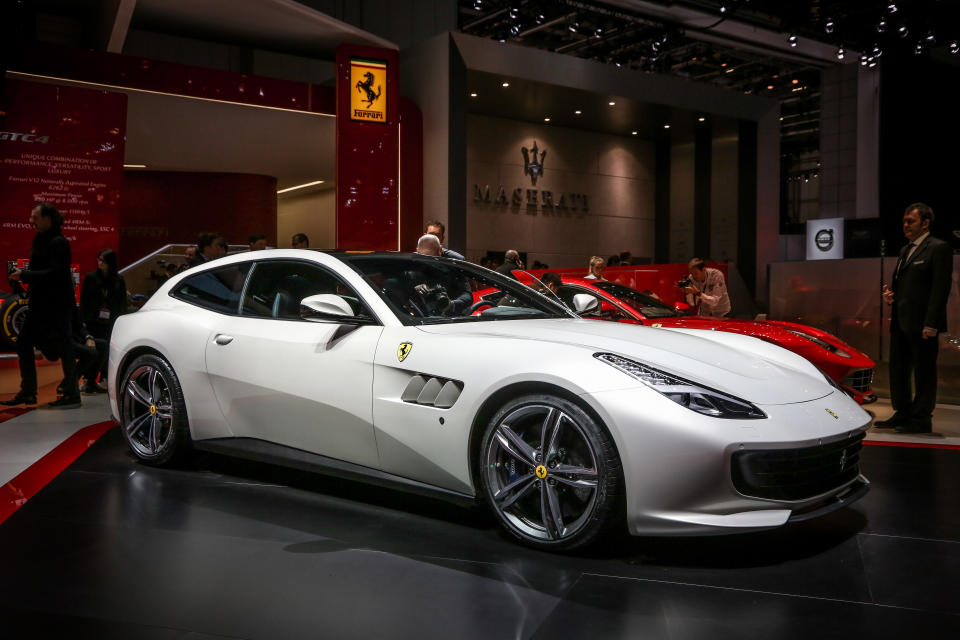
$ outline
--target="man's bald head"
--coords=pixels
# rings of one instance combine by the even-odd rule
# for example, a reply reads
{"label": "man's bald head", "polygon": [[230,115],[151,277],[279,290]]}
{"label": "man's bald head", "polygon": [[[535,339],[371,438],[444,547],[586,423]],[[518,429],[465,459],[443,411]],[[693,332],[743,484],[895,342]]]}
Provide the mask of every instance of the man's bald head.
{"label": "man's bald head", "polygon": [[419,238],[417,245],[416,253],[424,255],[435,256],[440,256],[442,252],[442,248],[438,237],[432,234],[425,234]]}

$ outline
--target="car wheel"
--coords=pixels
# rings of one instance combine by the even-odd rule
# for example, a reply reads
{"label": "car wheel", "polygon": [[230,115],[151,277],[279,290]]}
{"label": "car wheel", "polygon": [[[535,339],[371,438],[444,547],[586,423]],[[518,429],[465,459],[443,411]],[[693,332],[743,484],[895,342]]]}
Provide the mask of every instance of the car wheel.
{"label": "car wheel", "polygon": [[614,520],[613,513],[623,484],[620,461],[614,443],[605,429],[577,405],[565,399],[549,395],[526,395],[512,400],[495,414],[488,425],[481,444],[479,475],[485,499],[508,532],[527,545],[542,549],[567,550],[582,546],[594,540]]}
{"label": "car wheel", "polygon": [[11,296],[0,301],[0,342],[12,349],[15,348],[17,339],[20,334],[27,314],[28,306],[28,299],[17,296]]}
{"label": "car wheel", "polygon": [[136,457],[145,462],[157,465],[168,464],[182,457],[190,448],[189,430],[182,390],[176,374],[168,362],[158,355],[146,354],[136,358],[126,369],[121,381],[119,404],[120,419],[124,437]]}

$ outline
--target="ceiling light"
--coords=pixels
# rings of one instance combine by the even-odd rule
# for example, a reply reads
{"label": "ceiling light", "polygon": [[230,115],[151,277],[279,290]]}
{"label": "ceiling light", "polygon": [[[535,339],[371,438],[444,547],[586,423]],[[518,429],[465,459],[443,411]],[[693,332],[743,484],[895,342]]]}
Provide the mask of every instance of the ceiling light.
{"label": "ceiling light", "polygon": [[790,82],[795,85],[798,84],[799,84],[799,80],[795,78]]}
{"label": "ceiling light", "polygon": [[725,73],[730,73],[734,72],[735,68],[732,67],[725,69]]}
{"label": "ceiling light", "polygon": [[147,166],[148,165],[142,164],[123,164],[123,168],[146,168]]}
{"label": "ceiling light", "polygon": [[319,180],[283,189],[276,192],[278,195],[292,191],[305,188],[316,185],[323,184],[325,180]]}
{"label": "ceiling light", "polygon": [[960,52],[960,42],[955,40],[950,43],[949,48],[950,53],[955,55]]}
{"label": "ceiling light", "polygon": [[859,59],[859,62],[861,66],[867,66],[868,62],[869,62],[868,57],[864,54],[862,54]]}
{"label": "ceiling light", "polygon": [[551,120],[551,118],[549,117],[545,117],[544,120],[546,122],[550,122]]}
{"label": "ceiling light", "polygon": [[602,29],[598,28],[597,28],[593,34],[595,38],[602,38],[603,33]]}
{"label": "ceiling light", "polygon": [[511,7],[508,12],[509,18],[512,20],[516,20],[518,16],[518,9],[515,7]]}
{"label": "ceiling light", "polygon": [[933,31],[928,31],[928,32],[925,38],[926,41],[931,44],[935,43],[936,39],[934,34]]}
{"label": "ceiling light", "polygon": [[725,5],[721,5],[720,9],[720,13],[726,13],[727,9]]}
{"label": "ceiling light", "polygon": [[575,115],[581,115],[582,113],[582,111],[580,110],[575,110]]}
{"label": "ceiling light", "polygon": [[475,0],[473,4],[473,7],[475,11],[482,11],[483,7],[482,6],[482,0]]}
{"label": "ceiling light", "polygon": [[891,2],[887,5],[887,10],[892,14],[897,12],[898,8],[895,3]]}
{"label": "ceiling light", "polygon": [[511,35],[516,36],[518,35],[519,31],[520,30],[518,25],[515,24],[510,26],[509,31]]}
{"label": "ceiling light", "polygon": [[705,117],[699,117],[698,120],[698,122],[705,122]]}
{"label": "ceiling light", "polygon": [[507,88],[511,85],[507,82],[503,82],[501,86],[504,88]]}
{"label": "ceiling light", "polygon": [[914,49],[914,54],[917,55],[921,55],[923,52],[923,45],[921,42],[917,42]]}
{"label": "ceiling light", "polygon": [[876,28],[876,29],[878,33],[883,33],[885,32],[887,28],[887,24],[885,20],[881,19]]}
{"label": "ceiling light", "polygon": [[542,14],[537,14],[535,18],[535,21],[537,25],[542,24],[546,17]]}
{"label": "ceiling light", "polygon": [[471,93],[470,96],[471,98],[475,98],[479,95],[476,93]]}
{"label": "ceiling light", "polygon": [[767,87],[765,87],[769,90],[773,90],[774,89],[774,85],[767,85]]}
{"label": "ceiling light", "polygon": [[838,48],[836,55],[838,59],[839,60],[843,60],[845,56],[845,51],[843,47],[842,46]]}
{"label": "ceiling light", "polygon": [[631,135],[635,135],[634,136],[638,135],[638,131],[635,130],[631,132]]}
{"label": "ceiling light", "polygon": [[671,125],[670,124],[666,124],[662,127],[665,129],[670,129]]}
{"label": "ceiling light", "polygon": [[608,104],[610,106],[615,106],[615,101],[609,101]]}
{"label": "ceiling light", "polygon": [[909,34],[909,30],[907,26],[906,25],[902,25],[897,29],[898,35],[902,38],[906,38]]}
{"label": "ceiling light", "polygon": [[788,43],[789,43],[791,47],[797,47],[798,45],[798,39],[796,35],[795,34],[791,34],[787,36]]}
{"label": "ceiling light", "polygon": [[574,21],[568,26],[568,30],[573,33],[576,33],[579,27],[579,23]]}
{"label": "ceiling light", "polygon": [[724,68],[728,66],[728,63],[724,62],[719,65],[723,68]]}
{"label": "ceiling light", "polygon": [[876,58],[880,58],[882,55],[882,49],[876,44],[875,44],[872,49],[871,54]]}
{"label": "ceiling light", "polygon": [[834,21],[832,19],[828,19],[824,26],[825,32],[829,34],[833,33],[835,25]]}

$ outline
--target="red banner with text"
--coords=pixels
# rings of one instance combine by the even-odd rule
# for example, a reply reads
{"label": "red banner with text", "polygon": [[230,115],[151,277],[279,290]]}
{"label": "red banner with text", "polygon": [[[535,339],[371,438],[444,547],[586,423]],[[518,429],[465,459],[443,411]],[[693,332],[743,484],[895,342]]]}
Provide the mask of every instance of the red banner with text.
{"label": "red banner with text", "polygon": [[117,249],[120,197],[122,189],[126,114],[126,98],[123,94],[7,79],[4,88],[7,116],[0,121],[0,264],[28,257],[35,231],[29,221],[30,211],[38,202],[48,202],[59,208],[65,219],[63,233],[71,243],[72,259],[82,273],[96,269],[96,255],[104,248]]}

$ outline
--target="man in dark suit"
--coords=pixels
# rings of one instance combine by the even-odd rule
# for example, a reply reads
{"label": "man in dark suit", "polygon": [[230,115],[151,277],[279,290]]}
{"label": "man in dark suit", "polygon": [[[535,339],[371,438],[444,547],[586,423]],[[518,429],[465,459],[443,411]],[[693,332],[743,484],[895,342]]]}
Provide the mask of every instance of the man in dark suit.
{"label": "man in dark suit", "polygon": [[934,218],[933,209],[922,203],[914,203],[906,208],[903,218],[903,231],[909,243],[900,252],[891,287],[884,285],[882,295],[887,304],[892,306],[891,321],[890,371],[891,400],[895,413],[890,419],[874,423],[877,427],[892,428],[901,433],[929,433],[936,399],[937,377],[938,333],[946,330],[946,303],[950,292],[952,269],[952,252],[949,244],[930,235],[930,226]]}

